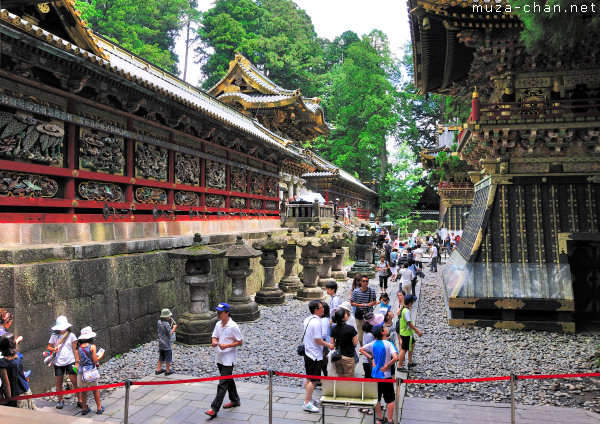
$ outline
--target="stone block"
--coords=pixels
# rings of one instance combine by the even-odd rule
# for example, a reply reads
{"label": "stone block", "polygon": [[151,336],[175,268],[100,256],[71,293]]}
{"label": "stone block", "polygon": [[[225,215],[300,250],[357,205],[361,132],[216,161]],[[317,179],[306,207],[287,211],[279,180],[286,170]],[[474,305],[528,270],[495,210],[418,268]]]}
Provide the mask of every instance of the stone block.
{"label": "stone block", "polygon": [[42,224],[22,224],[21,227],[21,244],[27,245],[31,245],[38,244],[42,243]]}
{"label": "stone block", "polygon": [[43,224],[41,230],[41,243],[46,244],[67,243],[67,238],[66,229],[64,225],[60,224]]}
{"label": "stone block", "polygon": [[125,240],[129,238],[130,233],[130,229],[132,225],[130,222],[115,222],[113,223],[112,223],[115,240]]}
{"label": "stone block", "polygon": [[120,323],[129,322],[136,318],[138,318],[136,313],[139,309],[137,294],[136,289],[123,289],[121,290],[117,290],[118,305],[119,311],[119,319]]}
{"label": "stone block", "polygon": [[144,237],[155,237],[159,236],[158,225],[158,223],[152,222],[144,222],[143,224],[142,222],[143,228]]}
{"label": "stone block", "polygon": [[177,291],[175,281],[171,280],[157,283],[157,303],[160,308],[171,308],[178,304],[177,297]]}
{"label": "stone block", "polygon": [[[53,305],[49,303],[35,304],[24,306],[20,306],[14,309],[15,320],[14,327],[11,328],[15,334],[22,335],[24,339],[19,345],[19,350],[22,352],[33,350],[37,351],[36,361],[42,362],[39,359],[40,352],[44,351],[52,332],[51,327],[55,324],[55,320],[58,315],[55,315],[55,309]],[[30,365],[31,361],[26,364]],[[68,316],[69,320],[72,317]],[[70,321],[71,325],[74,322]]]}
{"label": "stone block", "polygon": [[15,289],[14,278],[15,268],[10,265],[0,266],[0,292],[2,295],[2,307],[7,308],[12,308],[16,306],[15,297]]}
{"label": "stone block", "polygon": [[89,230],[92,241],[102,241],[113,240],[115,239],[114,228],[112,223],[89,223]]}
{"label": "stone block", "polygon": [[138,310],[140,316],[148,315],[153,313],[160,312],[158,298],[158,288],[156,284],[152,284],[144,287],[136,288],[138,300],[139,309]]}
{"label": "stone block", "polygon": [[67,242],[71,243],[74,242],[88,242],[92,240],[90,233],[90,224],[84,223],[75,223],[71,224],[64,224],[66,234]]}
{"label": "stone block", "polygon": [[143,344],[149,342],[157,337],[157,321],[159,318],[159,310],[155,314],[146,316],[132,321],[130,325],[130,347],[135,348],[139,344]]}
{"label": "stone block", "polygon": [[130,338],[130,323],[125,323],[120,325],[111,327],[108,330],[109,335],[110,339],[110,349],[111,355],[128,351],[131,347]]}
{"label": "stone block", "polygon": [[139,222],[134,222],[133,225],[132,231],[130,233],[130,237],[128,238],[143,238],[144,236],[144,229],[143,224]]}
{"label": "stone block", "polygon": [[7,244],[16,244],[20,243],[21,239],[21,230],[20,228],[22,224],[0,224],[0,244],[4,245]]}
{"label": "stone block", "polygon": [[111,327],[119,325],[119,314],[118,301],[117,290],[110,289],[105,292],[104,298],[104,302],[103,306],[104,308],[104,312],[107,317],[107,326]]}

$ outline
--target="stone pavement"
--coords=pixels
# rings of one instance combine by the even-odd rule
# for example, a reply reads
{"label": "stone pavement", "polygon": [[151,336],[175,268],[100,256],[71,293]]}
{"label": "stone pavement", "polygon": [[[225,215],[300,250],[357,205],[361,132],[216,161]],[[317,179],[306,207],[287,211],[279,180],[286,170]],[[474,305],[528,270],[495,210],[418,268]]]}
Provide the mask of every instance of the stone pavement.
{"label": "stone pavement", "polygon": [[[204,414],[216,394],[216,382],[159,386],[133,386],[130,393],[129,424],[193,424],[210,422],[214,424],[225,423],[268,423],[268,384],[236,382],[243,404],[231,410],[221,410],[218,417],[212,420]],[[402,424],[454,423],[485,424],[510,423],[510,404],[415,398],[405,398],[402,414]],[[37,417],[45,413],[63,416],[64,421],[46,419],[46,422],[74,422],[78,424],[96,422],[123,423],[125,389],[118,388],[102,401],[106,409],[104,415],[81,416],[80,410],[72,406],[67,406],[62,410],[54,409],[54,403],[38,401],[39,412],[27,411]],[[600,424],[600,416],[581,409],[517,405],[516,422],[520,424],[540,424],[562,422],[582,424]],[[321,414],[310,414],[301,410],[304,394],[304,389],[274,386],[273,424],[303,424],[320,423]],[[372,424],[373,416],[363,416],[356,408],[336,409],[327,407],[326,412],[326,423]],[[146,377],[142,381],[152,381],[168,379],[185,379],[190,377],[175,374],[168,377],[154,375]],[[16,424],[38,422],[14,417],[10,422]],[[0,422],[4,422],[3,417],[8,408],[0,406]],[[317,389],[314,397],[321,396]]]}

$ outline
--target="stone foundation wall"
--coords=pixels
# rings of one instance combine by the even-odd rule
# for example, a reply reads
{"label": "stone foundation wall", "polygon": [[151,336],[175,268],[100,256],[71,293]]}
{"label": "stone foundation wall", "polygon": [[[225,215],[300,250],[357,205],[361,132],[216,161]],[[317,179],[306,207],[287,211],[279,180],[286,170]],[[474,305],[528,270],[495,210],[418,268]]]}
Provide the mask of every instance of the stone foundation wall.
{"label": "stone foundation wall", "polygon": [[207,234],[221,234],[235,232],[262,231],[281,228],[279,218],[263,219],[241,219],[234,217],[230,219],[186,221],[177,221],[167,220],[155,222],[140,222],[120,221],[101,223],[45,224],[0,224],[0,244],[17,244],[26,245],[114,241],[125,240],[137,238],[169,237],[187,235],[196,233]]}
{"label": "stone foundation wall", "polygon": [[[184,261],[169,258],[168,250],[192,245],[191,236],[70,245],[32,246],[0,249],[0,305],[15,314],[15,322],[11,330],[25,339],[18,347],[25,357],[25,367],[33,371],[31,382],[34,391],[41,391],[54,385],[53,370],[44,366],[41,353],[45,350],[57,315],[66,315],[78,336],[81,328],[90,325],[98,335],[95,343],[106,350],[107,358],[126,351],[156,338],[156,324],[161,308],[171,308],[176,320],[189,309],[189,288],[180,281],[184,274]],[[231,293],[231,283],[224,273],[227,261],[223,259],[213,260],[213,272],[216,278],[215,286],[210,294],[211,308],[228,299]],[[260,258],[251,259],[253,273],[248,280],[248,293],[253,294],[259,290],[264,280],[264,268],[259,264]],[[205,236],[203,240],[218,248],[225,248],[234,242],[234,234]],[[267,236],[265,232],[244,233],[244,238],[247,242]],[[283,276],[284,262],[282,258],[276,269],[276,278]],[[276,235],[285,233],[284,228],[277,231],[267,231]],[[297,264],[297,273],[303,268]]]}

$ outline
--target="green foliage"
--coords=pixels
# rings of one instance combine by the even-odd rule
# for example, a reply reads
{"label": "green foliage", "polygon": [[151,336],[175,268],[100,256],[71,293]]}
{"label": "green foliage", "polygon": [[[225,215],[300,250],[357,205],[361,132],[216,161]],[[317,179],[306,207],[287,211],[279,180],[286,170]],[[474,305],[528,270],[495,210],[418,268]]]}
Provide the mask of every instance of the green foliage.
{"label": "green foliage", "polygon": [[467,163],[461,160],[457,154],[458,145],[455,142],[451,147],[451,152],[449,153],[443,151],[439,152],[436,158],[436,162],[437,168],[430,172],[429,177],[430,184],[436,185],[441,181],[446,180],[448,175],[451,175],[456,172],[465,172],[468,167]]}
{"label": "green foliage", "polygon": [[384,200],[381,205],[384,211],[390,215],[391,220],[397,223],[409,216],[411,210],[417,203],[425,187],[417,183],[422,177],[422,171],[421,167],[415,164],[416,158],[410,147],[407,143],[403,143],[398,148],[394,155],[390,170],[386,176],[386,181],[380,189],[381,196]]}
{"label": "green foliage", "polygon": [[375,180],[385,184],[388,158],[386,142],[397,124],[396,103],[396,91],[389,78],[393,64],[386,35],[379,31],[375,30],[360,40],[349,45],[344,56],[343,62],[335,65],[327,75],[328,85],[326,89],[323,104],[328,119],[335,128],[327,139],[317,139],[314,144],[315,149],[338,166],[351,173],[356,173],[361,180]]}
{"label": "green foliage", "polygon": [[413,83],[413,63],[412,48],[409,42],[404,48],[405,53],[399,65],[402,75],[398,83],[401,87],[400,92],[398,112],[399,116],[398,126],[396,132],[396,140],[401,143],[406,142],[410,145],[414,153],[418,154],[422,148],[431,149],[437,147],[437,125],[443,123],[466,123],[471,111],[470,100],[462,98],[437,95],[419,94]]}
{"label": "green foliage", "polygon": [[259,19],[265,12],[252,0],[216,0],[214,6],[203,14],[201,20],[201,26],[198,33],[203,45],[195,49],[199,61],[202,65],[202,71],[207,77],[203,84],[206,89],[210,88],[226,74],[230,61],[234,58],[236,51],[252,57],[254,53],[258,36]]}
{"label": "green foliage", "polygon": [[323,61],[322,46],[318,39],[310,18],[306,13],[290,0],[216,0],[215,5],[203,15],[200,33],[203,43],[196,51],[206,79],[202,85],[208,89],[221,79],[227,71],[229,63],[237,52],[244,54],[254,64],[261,68],[268,77],[283,87],[293,89],[300,88],[304,96],[316,96],[322,73]]}
{"label": "green foliage", "polygon": [[397,224],[401,231],[401,238],[405,238],[412,234],[417,228],[419,231],[419,237],[420,237],[437,232],[439,222],[436,220],[424,220],[417,218],[411,216],[403,219],[400,219]]}
{"label": "green foliage", "polygon": [[[600,5],[598,1],[580,0],[549,0],[545,2],[534,0],[509,0],[513,13],[517,14],[526,26],[521,33],[521,39],[529,53],[536,54],[542,52],[546,54],[556,54],[562,51],[575,48],[583,40],[591,35],[595,37],[600,29]],[[537,5],[538,9],[533,6]]]}
{"label": "green foliage", "polygon": [[177,75],[178,71],[177,65],[178,57],[174,52],[175,40],[184,22],[184,17],[190,8],[189,0],[76,0],[76,8],[81,11],[81,16],[93,30],[161,68]]}

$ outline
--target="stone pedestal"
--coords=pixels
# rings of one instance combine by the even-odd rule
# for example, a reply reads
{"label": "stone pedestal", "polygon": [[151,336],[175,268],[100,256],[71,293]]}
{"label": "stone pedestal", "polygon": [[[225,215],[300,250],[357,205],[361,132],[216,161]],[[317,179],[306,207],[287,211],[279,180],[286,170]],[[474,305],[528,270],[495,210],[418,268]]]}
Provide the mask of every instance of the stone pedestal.
{"label": "stone pedestal", "polygon": [[224,255],[226,251],[206,247],[201,245],[201,234],[196,234],[194,238],[194,244],[188,248],[170,252],[168,256],[178,259],[186,259],[185,270],[187,275],[182,278],[182,282],[189,285],[191,303],[189,312],[184,313],[178,320],[177,341],[183,343],[192,345],[199,344],[209,344],[212,340],[212,333],[218,320],[214,311],[210,311],[209,292],[213,288],[215,279],[211,272],[211,259]]}
{"label": "stone pedestal", "polygon": [[278,249],[283,248],[283,242],[280,238],[273,239],[270,233],[267,238],[253,244],[253,248],[262,251],[260,264],[264,267],[265,280],[261,288],[256,294],[255,299],[256,303],[269,305],[282,304],[285,302],[285,293],[276,285],[275,274],[275,268],[279,262],[278,257]]}
{"label": "stone pedestal", "polygon": [[253,321],[259,318],[260,314],[257,303],[251,300],[247,293],[246,278],[254,272],[250,267],[250,258],[261,256],[259,252],[244,244],[241,235],[237,235],[236,243],[228,248],[225,253],[225,256],[228,260],[227,268],[225,274],[232,280],[232,294],[227,303],[228,303],[231,309],[230,315],[233,320],[237,322],[242,322]]}
{"label": "stone pedestal", "polygon": [[375,265],[374,258],[374,252],[375,248],[371,245],[369,245],[365,250],[365,259],[367,263]]}
{"label": "stone pedestal", "polygon": [[319,247],[319,254],[323,260],[318,269],[319,276],[318,286],[322,288],[326,287],[327,283],[336,281],[331,277],[332,265],[332,261],[336,255],[332,247],[332,236],[328,234],[329,230],[329,226],[326,224],[321,227],[321,233],[320,238],[322,238],[325,243]]}
{"label": "stone pedestal", "polygon": [[282,257],[285,259],[284,271],[284,275],[279,283],[279,288],[286,293],[296,293],[303,285],[301,280],[297,274],[296,276],[295,268],[297,256],[297,240],[292,235],[292,230],[288,228],[288,233],[286,239],[286,243],[284,244]]}
{"label": "stone pedestal", "polygon": [[348,276],[352,278],[358,274],[364,275],[374,279],[375,274],[372,269],[371,265],[366,260],[366,251],[371,245],[370,233],[366,228],[364,222],[356,234],[356,246],[355,244],[357,260],[348,273]]}
{"label": "stone pedestal", "polygon": [[338,222],[334,226],[334,231],[332,237],[332,248],[335,255],[332,261],[332,270],[331,275],[334,279],[338,281],[342,281],[346,280],[347,276],[346,272],[342,271],[343,263],[344,252],[343,245],[344,241],[349,237],[349,233],[340,231],[342,227]]}
{"label": "stone pedestal", "polygon": [[303,266],[303,287],[297,292],[297,299],[302,300],[323,299],[323,290],[318,287],[318,268],[322,263],[322,259],[319,255],[319,247],[324,241],[315,236],[316,234],[314,227],[310,227],[307,231],[308,237],[303,238],[298,242],[302,247],[301,257],[299,261]]}

